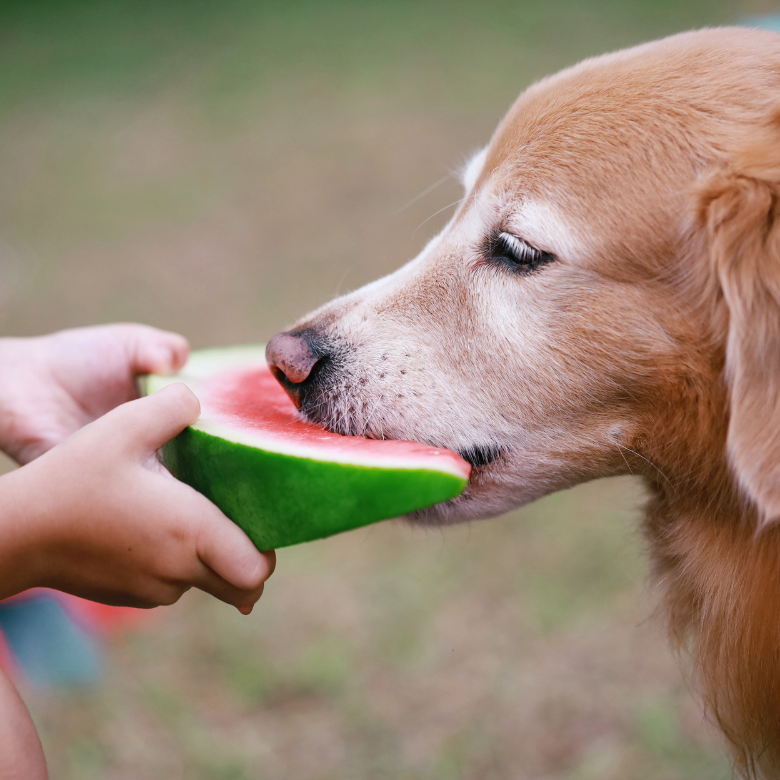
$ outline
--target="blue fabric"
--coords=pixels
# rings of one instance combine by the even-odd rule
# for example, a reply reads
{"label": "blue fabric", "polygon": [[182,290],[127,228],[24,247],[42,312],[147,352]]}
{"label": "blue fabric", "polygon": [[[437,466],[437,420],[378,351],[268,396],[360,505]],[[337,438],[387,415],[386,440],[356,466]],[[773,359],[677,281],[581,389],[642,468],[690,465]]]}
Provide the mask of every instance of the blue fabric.
{"label": "blue fabric", "polygon": [[101,664],[99,648],[94,639],[73,621],[55,598],[45,595],[37,595],[24,600],[0,603],[0,626],[14,655],[25,674],[33,683],[43,686],[80,685],[96,683],[100,674]]}
{"label": "blue fabric", "polygon": [[778,32],[780,32],[780,14],[769,14],[771,15],[759,16],[752,16],[742,19],[739,24],[742,26],[762,28]]}

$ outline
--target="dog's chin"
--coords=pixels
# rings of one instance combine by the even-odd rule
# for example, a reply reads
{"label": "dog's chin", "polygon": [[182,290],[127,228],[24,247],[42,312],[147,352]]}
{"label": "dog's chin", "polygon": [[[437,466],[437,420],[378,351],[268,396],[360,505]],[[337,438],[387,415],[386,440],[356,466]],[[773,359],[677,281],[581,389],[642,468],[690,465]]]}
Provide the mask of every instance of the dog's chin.
{"label": "dog's chin", "polygon": [[474,486],[470,483],[461,495],[451,500],[415,511],[406,515],[403,519],[415,525],[430,526],[446,526],[470,521],[490,518],[507,511],[510,507],[499,503],[486,492]]}
{"label": "dog's chin", "polygon": [[505,513],[516,506],[516,498],[508,493],[507,486],[502,478],[503,462],[499,460],[482,465],[472,465],[472,471],[467,486],[459,496],[447,501],[409,513],[403,518],[414,525],[437,526],[452,525],[475,520],[486,519]]}

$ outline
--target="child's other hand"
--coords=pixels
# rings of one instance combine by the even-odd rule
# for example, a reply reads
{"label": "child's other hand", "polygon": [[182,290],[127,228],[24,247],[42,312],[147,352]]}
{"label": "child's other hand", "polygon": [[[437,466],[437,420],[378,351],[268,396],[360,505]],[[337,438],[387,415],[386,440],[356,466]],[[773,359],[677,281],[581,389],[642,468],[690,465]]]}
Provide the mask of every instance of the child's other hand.
{"label": "child's other hand", "polygon": [[259,553],[244,532],[203,496],[171,476],[157,461],[156,450],[199,417],[199,402],[186,386],[176,383],[149,397],[124,404],[84,428],[25,467],[0,478],[4,546],[0,549],[1,597],[34,586],[50,587],[108,604],[148,607],[173,603],[190,587],[195,586],[248,613],[259,598],[275,564],[274,552]]}
{"label": "child's other hand", "polygon": [[147,326],[131,324],[110,325],[67,330],[41,337],[0,339],[0,448],[21,464],[29,462],[61,442],[77,430],[119,405],[137,397],[136,376],[148,373],[173,373],[186,363],[190,347],[184,337]]}

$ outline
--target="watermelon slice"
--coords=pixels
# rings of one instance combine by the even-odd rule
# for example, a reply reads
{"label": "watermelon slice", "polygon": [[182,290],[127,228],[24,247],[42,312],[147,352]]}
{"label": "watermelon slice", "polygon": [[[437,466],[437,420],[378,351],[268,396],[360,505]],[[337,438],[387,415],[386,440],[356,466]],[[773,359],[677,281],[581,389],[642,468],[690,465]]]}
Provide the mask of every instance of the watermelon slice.
{"label": "watermelon slice", "polygon": [[467,484],[471,466],[455,453],[414,442],[373,440],[336,434],[301,420],[295,407],[266,365],[263,345],[194,352],[181,374],[169,377],[149,376],[145,388],[149,394],[173,382],[186,382],[201,402],[201,418],[163,448],[163,462],[175,476],[204,494],[245,531],[259,549],[271,549],[316,539],[410,512],[458,496]]}

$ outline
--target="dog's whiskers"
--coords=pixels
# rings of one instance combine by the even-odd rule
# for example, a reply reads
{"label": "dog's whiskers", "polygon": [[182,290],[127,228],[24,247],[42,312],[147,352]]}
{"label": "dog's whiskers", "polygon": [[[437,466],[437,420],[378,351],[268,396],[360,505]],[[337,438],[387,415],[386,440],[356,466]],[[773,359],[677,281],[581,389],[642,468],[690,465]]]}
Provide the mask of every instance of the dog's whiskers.
{"label": "dog's whiskers", "polygon": [[[639,453],[627,447],[620,448],[632,453],[643,460],[655,469],[664,479],[672,489],[674,491],[676,490],[675,485],[671,481],[657,465],[647,458]],[[622,446],[618,444],[618,448]]]}
{"label": "dog's whiskers", "polygon": [[363,428],[362,435],[366,437],[367,430],[372,418],[377,410],[381,399],[377,399],[372,407],[370,412],[367,417],[366,417],[362,427]]}
{"label": "dog's whiskers", "polygon": [[633,471],[628,461],[623,453],[623,449],[619,443],[618,442],[614,442],[620,453],[630,473],[633,475]]}
{"label": "dog's whiskers", "polygon": [[396,216],[424,198],[444,183],[455,176],[455,172],[451,171],[449,173],[425,189],[391,214],[390,216]]}
{"label": "dog's whiskers", "polygon": [[337,298],[340,294],[341,288],[348,275],[360,264],[358,263],[354,263],[345,270],[340,279],[336,287],[334,294]]}
{"label": "dog's whiskers", "polygon": [[460,203],[465,199],[462,197],[448,204],[431,215],[421,223],[418,226],[412,233],[412,239],[416,235],[417,231],[424,225],[439,214],[453,206]]}

